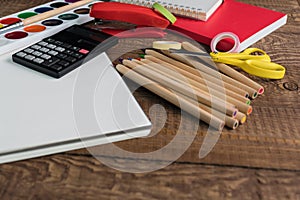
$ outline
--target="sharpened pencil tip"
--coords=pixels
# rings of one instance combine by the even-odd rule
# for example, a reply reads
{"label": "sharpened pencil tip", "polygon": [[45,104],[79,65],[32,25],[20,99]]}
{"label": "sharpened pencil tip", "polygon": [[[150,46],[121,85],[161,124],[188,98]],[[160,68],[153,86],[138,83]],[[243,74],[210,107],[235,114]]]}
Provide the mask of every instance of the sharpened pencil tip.
{"label": "sharpened pencil tip", "polygon": [[236,121],[233,126],[233,130],[234,129],[238,128],[239,124],[239,123],[236,119]]}
{"label": "sharpened pencil tip", "polygon": [[145,54],[139,54],[139,57],[143,59],[145,59]]}
{"label": "sharpened pencil tip", "polygon": [[258,92],[259,94],[263,94],[264,92],[264,88],[263,87],[259,89]]}
{"label": "sharpened pencil tip", "polygon": [[251,106],[250,106],[247,112],[247,115],[250,115],[251,114],[253,110]]}
{"label": "sharpened pencil tip", "polygon": [[240,120],[240,124],[244,124],[246,121],[247,117],[245,116]]}
{"label": "sharpened pencil tip", "polygon": [[119,58],[119,62],[122,63],[124,59],[125,58],[120,57],[122,58]]}
{"label": "sharpened pencil tip", "polygon": [[258,95],[258,93],[256,91],[252,96],[253,99],[257,97]]}

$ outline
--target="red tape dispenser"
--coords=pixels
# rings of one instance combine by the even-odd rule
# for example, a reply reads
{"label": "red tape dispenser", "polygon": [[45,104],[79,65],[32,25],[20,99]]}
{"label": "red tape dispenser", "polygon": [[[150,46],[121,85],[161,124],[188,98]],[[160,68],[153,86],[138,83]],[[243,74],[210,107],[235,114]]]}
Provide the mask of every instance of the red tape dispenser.
{"label": "red tape dispenser", "polygon": [[[170,22],[164,17],[150,8],[145,7],[136,5],[116,2],[98,2],[100,3],[95,3],[92,7],[90,12],[90,16],[96,19],[101,20],[107,20],[123,22],[136,25],[134,27],[155,27],[160,29],[155,29],[155,31],[144,30],[142,29],[131,30],[131,32],[124,32],[124,37],[145,37],[150,36],[163,37],[166,33],[162,30],[169,26]],[[125,30],[108,29],[104,29],[101,31],[108,33],[112,35],[117,35],[122,37],[122,34],[117,34]]]}

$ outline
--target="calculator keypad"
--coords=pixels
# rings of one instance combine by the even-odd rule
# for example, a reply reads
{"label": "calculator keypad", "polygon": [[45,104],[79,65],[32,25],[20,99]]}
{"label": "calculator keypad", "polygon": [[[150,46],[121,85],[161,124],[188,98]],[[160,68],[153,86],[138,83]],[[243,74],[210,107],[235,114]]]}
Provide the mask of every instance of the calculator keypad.
{"label": "calculator keypad", "polygon": [[25,48],[18,52],[12,55],[12,60],[17,63],[29,68],[56,78],[59,78],[70,72],[80,66],[83,62],[96,56],[118,43],[118,38],[102,32],[87,28],[82,25],[73,25],[67,28],[30,46]]}
{"label": "calculator keypad", "polygon": [[84,58],[89,51],[78,47],[75,47],[69,44],[49,38],[44,41],[39,42],[15,54],[14,56],[33,62],[33,63],[38,64],[46,69],[51,70],[58,72],[67,68],[71,65]]}

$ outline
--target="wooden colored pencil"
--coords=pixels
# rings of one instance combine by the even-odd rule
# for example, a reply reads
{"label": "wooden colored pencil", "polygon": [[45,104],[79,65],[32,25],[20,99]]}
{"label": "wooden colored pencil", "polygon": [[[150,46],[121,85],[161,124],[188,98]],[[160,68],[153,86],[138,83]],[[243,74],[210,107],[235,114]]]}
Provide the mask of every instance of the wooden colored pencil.
{"label": "wooden colored pencil", "polygon": [[219,85],[212,83],[207,84],[207,83],[202,77],[196,76],[183,70],[163,61],[160,60],[152,56],[145,55],[145,59],[141,59],[141,61],[154,67],[164,72],[168,75],[177,76],[184,76],[186,80],[184,81],[185,83],[187,79],[190,84],[207,92],[215,94],[217,97],[222,98],[233,98],[244,103],[249,104],[250,104],[250,100],[247,98],[243,96],[231,91],[219,86]]}
{"label": "wooden colored pencil", "polygon": [[[257,94],[262,94],[264,91],[264,87],[254,81],[248,77],[242,74],[235,70],[231,67],[225,64],[221,63],[215,63],[217,68],[222,72],[225,74],[238,81],[245,84],[254,89],[259,93]],[[186,50],[193,52],[203,52],[199,48],[188,42],[183,42],[182,45],[182,47]]]}
{"label": "wooden colored pencil", "polygon": [[87,4],[92,2],[94,0],[82,0],[78,1],[62,7],[54,9],[55,10],[48,11],[38,15],[33,16],[29,18],[23,20],[23,22],[24,26],[40,21],[48,18],[73,9]]}
{"label": "wooden colored pencil", "polygon": [[[167,51],[163,51],[163,53],[172,58],[177,59],[181,58],[180,61],[188,65],[189,67],[194,68],[213,77],[220,79],[222,79],[224,82],[234,86],[249,93],[249,95],[252,99],[256,98],[258,94],[256,90],[232,78],[228,76],[223,74],[216,70],[211,68],[196,60],[195,57],[191,57],[181,54],[171,53]],[[213,61],[210,62],[214,63]]]}
{"label": "wooden colored pencil", "polygon": [[[138,61],[136,60],[135,62],[141,65],[145,64],[145,66],[149,69],[153,70],[164,76],[168,77],[182,84],[187,87],[192,87],[192,89],[209,96],[212,97],[214,96],[234,105],[242,112],[248,115],[252,113],[252,107],[246,104],[246,102],[242,102],[236,99],[232,98],[220,93],[212,91],[208,92],[206,87],[202,88],[201,85],[197,84],[197,82],[193,84],[193,80],[191,80],[187,77],[180,77],[178,73],[173,73],[171,72],[175,72],[170,70],[164,71],[164,67],[157,64],[156,63],[152,64],[150,60],[150,63]],[[159,65],[158,66],[155,67],[155,65]]]}
{"label": "wooden colored pencil", "polygon": [[248,92],[237,87],[231,84],[229,84],[221,79],[221,76],[218,78],[209,74],[202,72],[197,69],[193,68],[190,66],[178,61],[174,59],[164,55],[156,51],[147,49],[145,52],[147,55],[151,55],[159,59],[169,63],[188,72],[198,76],[202,75],[203,77],[204,78],[210,82],[213,82],[218,84],[223,84],[225,88],[235,92],[244,96],[249,96],[249,94]]}
{"label": "wooden colored pencil", "polygon": [[245,84],[254,89],[259,93],[257,94],[263,94],[264,92],[264,87],[246,76],[240,73],[231,67],[225,64],[221,63],[216,63],[217,68],[222,72],[227,75],[233,78],[234,79],[239,81]]}
{"label": "wooden colored pencil", "polygon": [[239,124],[239,123],[238,119],[236,119],[218,111],[204,104],[203,104],[196,102],[192,99],[188,97],[184,96],[181,94],[176,94],[180,97],[187,100],[188,101],[192,103],[197,106],[198,106],[205,111],[222,120],[225,122],[225,126],[227,126],[229,128],[234,129],[238,128]]}
{"label": "wooden colored pencil", "polygon": [[207,85],[207,87],[217,90],[223,93],[225,93],[235,98],[238,96],[242,96],[243,97],[248,96],[248,93],[244,91],[242,91],[238,93],[236,91],[230,90],[232,89],[225,86],[229,86],[227,84],[218,79],[214,81],[208,79],[204,79],[206,78],[199,75],[201,74],[195,74],[181,68],[177,66],[164,61],[151,55],[144,55],[145,59],[148,59],[152,61],[157,63],[161,63],[166,67],[170,69],[174,69],[177,71],[178,71],[185,76],[198,82],[202,84]]}
{"label": "wooden colored pencil", "polygon": [[238,112],[236,116],[235,117],[239,122],[240,124],[244,124],[246,121],[247,117],[244,113]]}
{"label": "wooden colored pencil", "polygon": [[[119,63],[116,67],[117,70],[125,76],[135,82],[161,97],[180,108],[185,111],[196,117],[202,121],[203,121],[217,129],[218,131],[222,131],[223,128],[225,124],[225,122],[216,117],[200,108],[192,103],[171,92],[171,91],[165,88],[151,80],[120,64]],[[147,83],[146,85],[144,84]]]}
{"label": "wooden colored pencil", "polygon": [[234,105],[228,103],[223,101],[222,99],[216,98],[212,98],[208,95],[199,92],[194,90],[190,87],[187,87],[176,81],[147,68],[144,67],[132,61],[127,60],[123,60],[123,64],[129,67],[135,71],[136,72],[142,74],[150,79],[151,79],[161,84],[166,87],[177,91],[183,94],[192,98],[195,98],[200,102],[209,106],[213,106],[218,110],[223,111],[227,114],[231,116],[235,116],[236,111],[238,110],[234,108]]}

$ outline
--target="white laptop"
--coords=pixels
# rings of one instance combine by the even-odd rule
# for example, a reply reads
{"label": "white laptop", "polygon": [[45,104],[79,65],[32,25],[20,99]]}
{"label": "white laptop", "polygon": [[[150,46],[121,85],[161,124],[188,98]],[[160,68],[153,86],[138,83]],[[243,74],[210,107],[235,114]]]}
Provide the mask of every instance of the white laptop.
{"label": "white laptop", "polygon": [[87,147],[144,136],[150,134],[151,124],[125,84],[122,79],[113,67],[109,59],[104,52],[60,79],[56,79],[32,70],[12,62],[10,53],[0,57],[0,163],[4,163]]}

